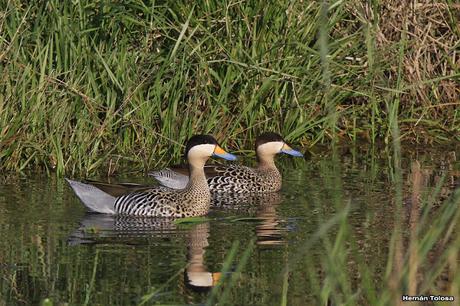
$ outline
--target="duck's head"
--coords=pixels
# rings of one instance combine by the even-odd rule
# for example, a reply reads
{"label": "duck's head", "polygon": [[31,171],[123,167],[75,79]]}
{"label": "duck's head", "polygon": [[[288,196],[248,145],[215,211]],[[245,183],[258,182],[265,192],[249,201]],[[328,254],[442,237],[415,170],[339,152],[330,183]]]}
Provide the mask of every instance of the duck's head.
{"label": "duck's head", "polygon": [[284,140],[279,134],[271,132],[265,132],[257,137],[255,145],[256,154],[259,160],[268,160],[273,159],[276,154],[282,153],[298,157],[303,157],[302,153],[291,148]]}
{"label": "duck's head", "polygon": [[185,152],[185,156],[189,163],[190,164],[196,166],[202,165],[212,156],[219,157],[228,160],[236,160],[237,158],[235,155],[228,153],[220,147],[218,143],[213,136],[209,135],[193,135],[187,142]]}

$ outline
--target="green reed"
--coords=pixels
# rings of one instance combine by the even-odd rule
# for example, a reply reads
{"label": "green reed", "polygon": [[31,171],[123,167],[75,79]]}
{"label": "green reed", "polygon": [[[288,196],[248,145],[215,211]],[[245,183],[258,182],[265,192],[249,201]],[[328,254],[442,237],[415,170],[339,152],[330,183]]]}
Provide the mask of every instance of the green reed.
{"label": "green reed", "polygon": [[[356,2],[339,1],[328,3],[322,1],[304,2],[283,1],[274,3],[260,1],[240,2],[198,1],[192,6],[186,1],[159,2],[135,0],[123,3],[85,0],[73,2],[51,1],[36,3],[9,0],[1,2],[0,29],[0,166],[2,170],[21,171],[40,168],[49,172],[90,174],[103,168],[109,175],[128,163],[138,170],[151,168],[180,157],[184,140],[194,133],[213,133],[223,144],[235,149],[251,148],[254,137],[262,130],[278,131],[291,141],[301,142],[305,146],[340,138],[351,140],[365,139],[375,142],[388,131],[392,120],[397,119],[409,126],[415,125],[428,129],[435,139],[446,140],[454,132],[459,130],[458,114],[453,108],[442,116],[427,111],[419,117],[421,109],[407,105],[396,115],[387,112],[386,99],[397,88],[401,93],[410,89],[396,86],[382,74],[394,64],[394,59],[382,58],[375,46],[378,18],[369,18]],[[455,79],[455,75],[424,80],[434,86],[444,79]],[[381,2],[373,1],[370,7],[375,16],[379,15]]]}

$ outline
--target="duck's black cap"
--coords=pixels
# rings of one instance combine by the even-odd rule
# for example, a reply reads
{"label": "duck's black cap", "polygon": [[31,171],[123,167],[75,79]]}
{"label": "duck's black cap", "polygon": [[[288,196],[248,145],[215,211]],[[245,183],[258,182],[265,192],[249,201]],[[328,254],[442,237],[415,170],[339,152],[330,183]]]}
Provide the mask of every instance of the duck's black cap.
{"label": "duck's black cap", "polygon": [[284,140],[279,134],[272,132],[265,132],[256,137],[255,146],[256,151],[259,146],[269,142],[273,142],[280,141],[284,142]]}
{"label": "duck's black cap", "polygon": [[209,135],[205,135],[199,134],[201,135],[195,135],[190,138],[186,143],[185,155],[183,156],[187,157],[189,150],[193,147],[197,145],[206,144],[211,144],[218,145],[218,143],[213,136]]}

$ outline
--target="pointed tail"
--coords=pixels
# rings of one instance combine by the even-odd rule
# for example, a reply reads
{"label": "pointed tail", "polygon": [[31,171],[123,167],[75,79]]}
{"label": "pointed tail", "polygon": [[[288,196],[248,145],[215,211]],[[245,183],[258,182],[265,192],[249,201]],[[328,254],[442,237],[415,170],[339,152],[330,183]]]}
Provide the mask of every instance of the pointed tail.
{"label": "pointed tail", "polygon": [[110,214],[116,214],[114,207],[115,200],[116,198],[106,193],[90,184],[86,184],[81,182],[71,180],[66,178],[67,181],[78,197],[83,203],[87,208],[94,212]]}

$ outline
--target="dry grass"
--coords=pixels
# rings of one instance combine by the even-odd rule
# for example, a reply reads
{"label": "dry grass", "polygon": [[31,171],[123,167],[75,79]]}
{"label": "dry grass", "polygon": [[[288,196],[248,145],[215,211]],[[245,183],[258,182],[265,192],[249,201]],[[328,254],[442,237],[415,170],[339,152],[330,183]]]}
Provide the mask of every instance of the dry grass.
{"label": "dry grass", "polygon": [[[406,30],[407,40],[407,46],[403,62],[403,75],[404,83],[408,85],[407,94],[403,96],[403,101],[411,106],[420,106],[432,108],[429,113],[435,119],[445,115],[444,111],[454,108],[460,103],[460,88],[458,82],[453,79],[444,79],[434,83],[430,81],[458,74],[460,65],[459,45],[460,41],[460,24],[458,20],[460,13],[460,5],[450,5],[446,3],[427,0],[405,1],[390,0],[382,2],[381,14],[379,18],[379,27],[377,35],[377,45],[379,49],[390,51],[384,54],[385,58],[391,59],[394,44],[400,41],[402,33]],[[392,80],[396,80],[398,71],[396,62],[388,70],[388,77]]]}

